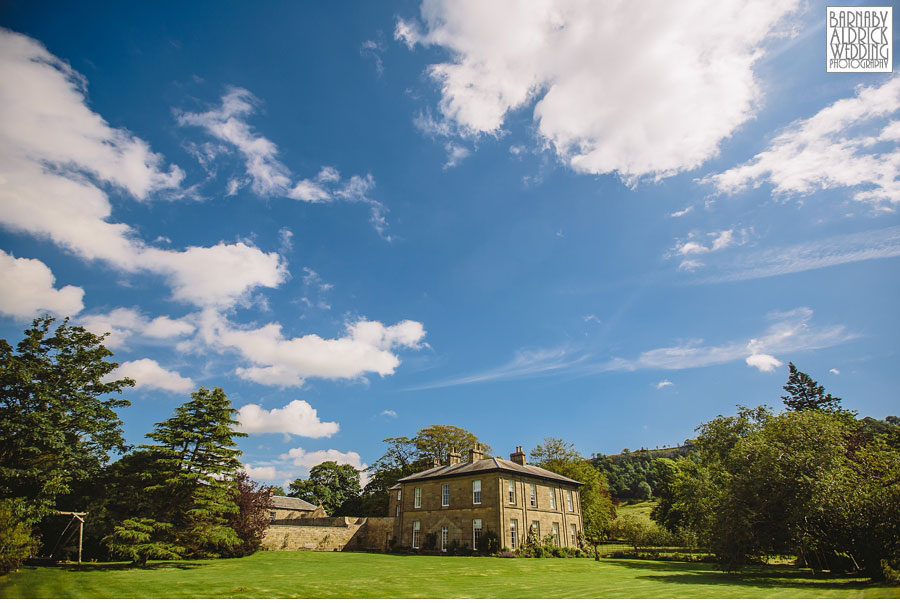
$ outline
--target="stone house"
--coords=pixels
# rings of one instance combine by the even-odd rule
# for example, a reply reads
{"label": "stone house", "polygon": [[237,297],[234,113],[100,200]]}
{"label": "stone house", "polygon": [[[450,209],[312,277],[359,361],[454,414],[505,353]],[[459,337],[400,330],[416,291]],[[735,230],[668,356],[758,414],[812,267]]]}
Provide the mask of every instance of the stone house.
{"label": "stone house", "polygon": [[533,528],[540,540],[550,534],[559,546],[577,546],[577,539],[583,528],[579,492],[580,482],[527,463],[525,454],[519,445],[508,461],[501,458],[485,458],[480,449],[470,450],[469,462],[461,462],[459,453],[451,451],[448,465],[441,466],[435,460],[435,466],[401,479],[390,491],[389,515],[394,521],[393,536],[401,547],[424,548],[428,533],[435,534],[435,548],[445,552],[455,540],[458,547],[478,550],[480,537],[490,531],[496,534],[501,548],[516,549],[525,542],[529,529]]}

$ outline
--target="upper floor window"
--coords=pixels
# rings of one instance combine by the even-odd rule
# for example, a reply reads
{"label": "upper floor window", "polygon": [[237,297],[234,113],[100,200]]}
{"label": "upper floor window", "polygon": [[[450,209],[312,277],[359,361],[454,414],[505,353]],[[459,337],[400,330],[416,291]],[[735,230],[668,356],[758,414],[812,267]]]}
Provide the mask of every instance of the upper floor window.
{"label": "upper floor window", "polygon": [[450,493],[450,489],[449,484],[442,484],[442,503],[441,501],[442,506],[449,506]]}
{"label": "upper floor window", "polygon": [[508,498],[509,504],[516,505],[516,489],[514,480],[508,480]]}
{"label": "upper floor window", "polygon": [[530,504],[532,507],[536,507],[538,503],[537,502],[537,492],[535,484],[530,484]]}
{"label": "upper floor window", "polygon": [[557,502],[556,489],[555,487],[551,487],[549,488],[550,492],[550,501],[552,511],[557,509]]}
{"label": "upper floor window", "polygon": [[414,507],[416,508],[420,508],[421,506],[421,488],[417,486],[414,490]]}
{"label": "upper floor window", "polygon": [[473,504],[481,504],[481,480],[473,480],[472,484],[473,498]]}
{"label": "upper floor window", "polygon": [[572,491],[570,490],[566,490],[567,511],[572,512],[574,511],[574,509]]}
{"label": "upper floor window", "polygon": [[397,500],[400,501],[401,499],[401,494],[402,490],[398,489],[397,494]]}

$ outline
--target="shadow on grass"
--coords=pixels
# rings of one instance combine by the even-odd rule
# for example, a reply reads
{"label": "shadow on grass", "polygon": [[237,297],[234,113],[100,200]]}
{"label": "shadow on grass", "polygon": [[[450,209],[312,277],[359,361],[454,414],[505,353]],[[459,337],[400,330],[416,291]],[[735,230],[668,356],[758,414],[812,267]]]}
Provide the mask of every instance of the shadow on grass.
{"label": "shadow on grass", "polygon": [[166,569],[179,569],[184,570],[197,569],[203,565],[197,562],[173,561],[169,562],[163,561],[161,562],[149,563],[144,566],[139,566],[128,563],[85,563],[81,565],[73,564],[60,565],[51,567],[51,569],[74,572],[93,572],[124,571],[130,570],[141,571],[150,571]]}
{"label": "shadow on grass", "polygon": [[633,570],[648,570],[651,566],[654,571],[668,573],[668,575],[640,575],[635,578],[656,582],[691,585],[738,585],[752,587],[773,588],[858,589],[879,585],[864,578],[855,580],[844,577],[816,577],[808,570],[793,568],[749,567],[737,572],[724,572],[709,564],[611,559],[607,559],[606,563],[614,564]]}

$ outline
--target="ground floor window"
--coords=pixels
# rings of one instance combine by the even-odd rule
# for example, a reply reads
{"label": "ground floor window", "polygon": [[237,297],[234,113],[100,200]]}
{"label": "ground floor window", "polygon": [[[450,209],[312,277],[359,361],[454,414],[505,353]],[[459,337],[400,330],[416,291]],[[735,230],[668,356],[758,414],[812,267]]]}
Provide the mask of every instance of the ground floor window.
{"label": "ground floor window", "polygon": [[[531,523],[530,530],[537,542],[540,543],[540,536],[541,538],[540,529],[540,521],[532,521]],[[531,536],[531,534],[528,535]]]}
{"label": "ground floor window", "polygon": [[482,535],[482,519],[473,519],[473,550],[478,550],[478,543]]}
{"label": "ground floor window", "polygon": [[577,525],[573,523],[574,524],[570,524],[570,529],[571,539],[570,546],[574,547],[577,546]]}
{"label": "ground floor window", "polygon": [[518,523],[517,519],[510,519],[510,548],[514,549],[518,547]]}
{"label": "ground floor window", "polygon": [[447,548],[448,536],[449,530],[447,526],[441,527],[441,551],[446,552]]}
{"label": "ground floor window", "polygon": [[552,530],[553,538],[555,546],[560,546],[560,528],[558,522],[552,522]]}
{"label": "ground floor window", "polygon": [[419,548],[420,526],[420,521],[413,521],[412,542],[412,548],[416,549]]}

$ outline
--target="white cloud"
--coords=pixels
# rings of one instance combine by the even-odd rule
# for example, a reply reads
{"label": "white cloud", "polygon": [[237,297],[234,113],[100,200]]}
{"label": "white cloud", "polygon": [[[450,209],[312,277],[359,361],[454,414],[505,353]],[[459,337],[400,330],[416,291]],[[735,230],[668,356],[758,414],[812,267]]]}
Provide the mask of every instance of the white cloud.
{"label": "white cloud", "polygon": [[895,76],[879,86],[859,87],[854,97],[840,100],[823,109],[811,118],[797,121],[776,137],[766,149],[744,164],[704,178],[703,182],[711,184],[720,192],[731,194],[770,183],[776,195],[808,195],[820,190],[835,189],[850,189],[855,200],[872,204],[877,209],[894,209],[900,202],[900,152],[896,143],[900,138],[900,77]]}
{"label": "white cloud", "polygon": [[[388,240],[386,215],[387,210],[382,203],[372,198],[370,192],[375,186],[375,181],[370,173],[363,177],[355,175],[341,185],[338,170],[330,166],[323,166],[317,176],[312,179],[306,178],[295,181],[290,169],[278,159],[278,149],[275,143],[255,131],[245,119],[254,114],[260,101],[248,90],[231,86],[222,98],[220,106],[200,113],[180,112],[177,117],[179,125],[200,127],[208,134],[232,146],[243,158],[251,189],[257,195],[263,197],[282,197],[313,203],[327,203],[336,199],[367,204],[370,208],[370,221],[380,236]],[[238,187],[237,180],[231,179],[228,186],[228,194],[234,194]]]}
{"label": "white cloud", "polygon": [[674,385],[672,381],[667,380],[663,380],[656,384],[656,389],[659,390],[665,387],[669,387]]}
{"label": "white cloud", "polygon": [[839,370],[835,368],[831,368],[830,370],[829,368],[829,373],[836,375],[840,375],[840,371]]}
{"label": "white cloud", "polygon": [[240,423],[240,429],[250,434],[273,433],[282,433],[314,438],[329,437],[340,430],[337,422],[322,422],[319,418],[315,409],[304,400],[293,400],[282,408],[266,410],[255,404],[249,404],[242,407],[238,410],[237,419]]}
{"label": "white cloud", "polygon": [[382,376],[393,374],[401,362],[395,351],[400,348],[419,349],[424,343],[425,332],[421,323],[407,319],[389,327],[377,321],[360,320],[345,325],[346,335],[335,339],[325,339],[315,334],[308,334],[301,337],[285,338],[280,324],[271,323],[259,328],[249,329],[234,325],[219,313],[209,310],[202,312],[200,336],[205,346],[219,350],[231,349],[236,351],[253,366],[237,368],[239,377],[266,385],[299,386],[309,377],[332,379],[360,379],[367,373],[376,373]]}
{"label": "white cloud", "polygon": [[111,381],[127,377],[134,379],[136,383],[135,389],[149,389],[167,391],[177,393],[186,393],[196,388],[196,384],[191,378],[182,377],[177,371],[170,371],[161,367],[155,360],[145,358],[139,360],[124,362],[107,376],[106,380]]}
{"label": "white cloud", "polygon": [[676,211],[669,214],[669,216],[674,218],[681,217],[689,213],[693,210],[693,206],[689,206],[684,209],[679,211]]}
{"label": "white cloud", "polygon": [[454,143],[448,143],[444,146],[447,153],[447,159],[443,167],[445,170],[456,166],[459,162],[468,157],[472,153],[469,149]]}
{"label": "white cloud", "polygon": [[18,258],[0,249],[0,282],[5,283],[0,289],[0,313],[8,314],[20,320],[32,319],[44,311],[59,316],[68,316],[77,314],[83,307],[84,290],[80,287],[68,285],[58,289],[54,288],[55,278],[50,268],[37,259]]}
{"label": "white cloud", "polygon": [[280,456],[282,460],[291,462],[294,466],[301,467],[308,469],[313,467],[326,461],[333,461],[339,464],[349,464],[359,470],[367,468],[362,462],[358,453],[352,451],[344,452],[332,449],[313,451],[307,451],[299,447],[290,449],[287,453]]}
{"label": "white cloud", "polygon": [[109,334],[103,343],[108,347],[115,348],[124,346],[129,338],[139,335],[156,339],[166,339],[179,338],[193,333],[197,328],[190,322],[189,317],[178,319],[172,319],[167,316],[161,316],[149,319],[141,312],[133,308],[117,308],[107,313],[89,314],[80,316],[75,320],[88,330],[97,335]]}
{"label": "white cloud", "polygon": [[383,416],[387,416],[391,418],[396,418],[398,417],[398,413],[394,410],[386,409],[387,410],[383,410],[380,414]]}
{"label": "white cloud", "polygon": [[440,46],[449,52],[451,61],[431,65],[427,72],[441,89],[440,120],[430,119],[433,131],[456,129],[462,136],[499,135],[509,113],[534,103],[533,115],[539,134],[574,170],[591,173],[619,172],[629,182],[646,175],[661,177],[697,167],[718,152],[719,144],[753,115],[762,94],[752,71],[781,18],[795,9],[797,1],[752,4],[697,0],[689,2],[595,3],[573,0],[518,2],[514,0],[485,2],[477,0],[425,0],[421,6],[421,23],[399,19],[394,36],[412,49],[416,44]]}
{"label": "white cloud", "polygon": [[230,306],[245,298],[253,288],[278,286],[288,274],[277,253],[265,253],[243,243],[219,244],[210,248],[190,247],[183,251],[165,250],[146,245],[129,225],[109,222],[112,209],[103,185],[113,186],[139,201],[177,189],[184,175],[176,165],[163,172],[161,156],[150,151],[148,144],[125,130],[113,128],[86,106],[84,78],[31,38],[0,29],[0,107],[0,183],[0,223],[9,229],[52,240],[55,244],[87,260],[102,260],[127,273],[148,272],[162,275],[173,289],[174,299],[201,305]]}
{"label": "white cloud", "polygon": [[756,368],[763,372],[773,372],[775,368],[782,366],[784,364],[774,357],[768,354],[755,353],[749,356],[745,360],[748,365]]}
{"label": "white cloud", "polygon": [[686,240],[679,240],[672,249],[672,254],[683,256],[688,256],[708,253],[736,246],[744,245],[749,239],[753,229],[743,229],[737,230],[731,229],[711,232],[706,234],[708,244],[704,245],[696,240],[698,235],[691,233]]}
{"label": "white cloud", "polygon": [[288,477],[282,475],[275,467],[270,465],[266,466],[253,466],[250,464],[244,464],[243,469],[251,479],[271,481],[281,478]]}

